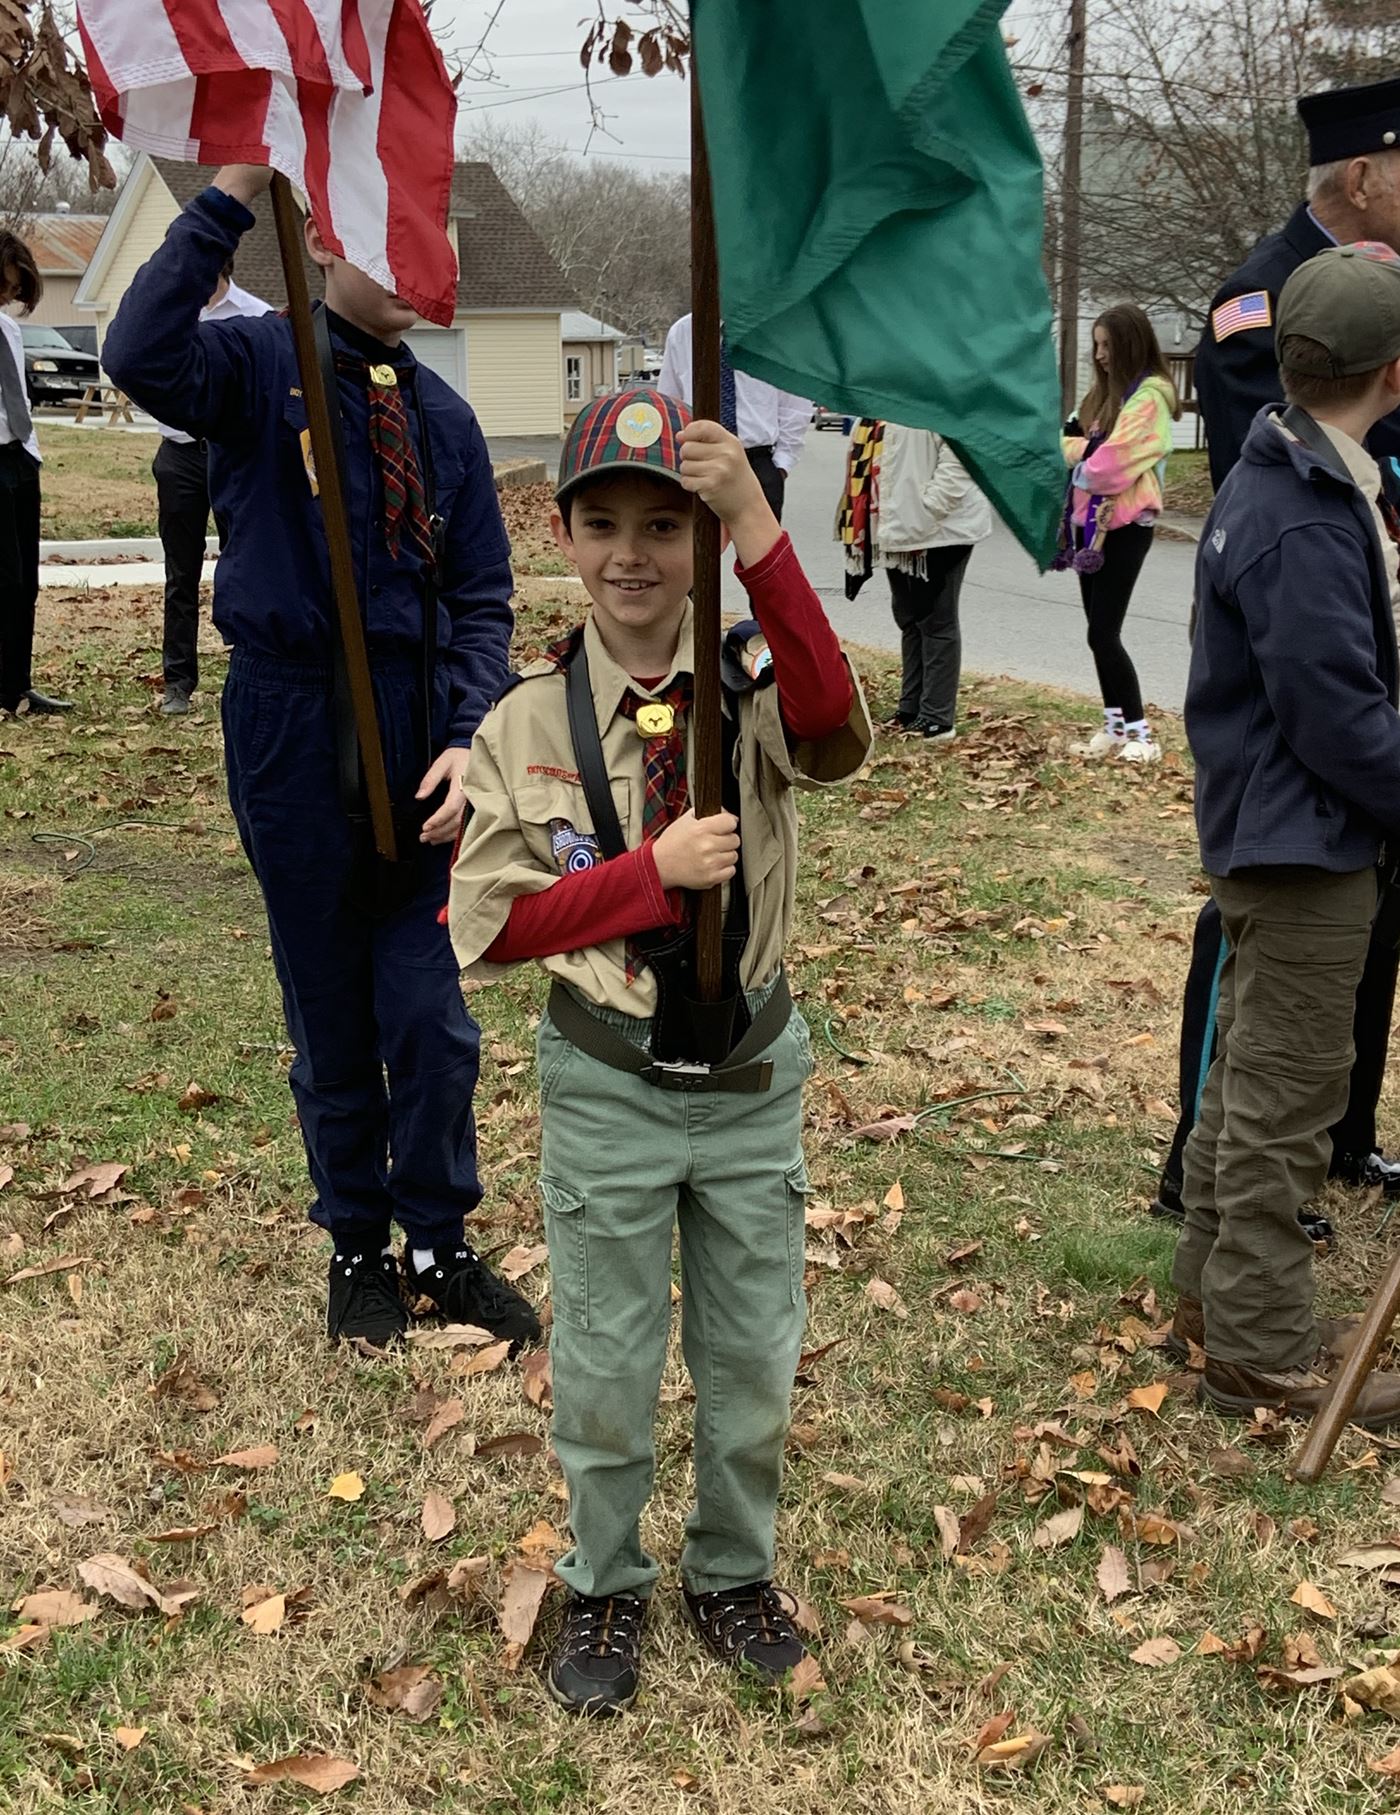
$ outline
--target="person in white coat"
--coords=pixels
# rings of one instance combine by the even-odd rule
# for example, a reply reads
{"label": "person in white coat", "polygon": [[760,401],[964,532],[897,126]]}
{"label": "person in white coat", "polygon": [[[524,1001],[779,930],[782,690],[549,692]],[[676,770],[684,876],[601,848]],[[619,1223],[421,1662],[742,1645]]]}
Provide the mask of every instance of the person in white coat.
{"label": "person in white coat", "polygon": [[[849,571],[854,578],[876,566],[885,568],[890,583],[892,611],[902,639],[902,687],[895,722],[903,729],[940,743],[955,738],[961,663],[959,596],[973,546],[992,532],[992,509],[947,441],[933,431],[862,421],[853,440],[847,499],[837,531],[847,545]],[[868,509],[850,508],[863,490],[868,494]]]}

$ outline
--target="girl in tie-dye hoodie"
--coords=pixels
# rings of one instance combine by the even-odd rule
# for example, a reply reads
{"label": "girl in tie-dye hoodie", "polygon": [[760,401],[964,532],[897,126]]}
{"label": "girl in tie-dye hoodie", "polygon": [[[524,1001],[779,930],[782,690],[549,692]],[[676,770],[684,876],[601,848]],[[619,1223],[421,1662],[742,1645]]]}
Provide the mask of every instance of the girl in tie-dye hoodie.
{"label": "girl in tie-dye hoodie", "polygon": [[1104,708],[1104,728],[1080,749],[1086,755],[1146,763],[1162,755],[1146,721],[1137,673],[1122,641],[1122,629],[1133,590],[1152,541],[1153,525],[1162,508],[1162,469],[1172,445],[1172,425],[1180,407],[1152,326],[1141,308],[1124,303],[1106,310],[1093,325],[1095,378],[1074,419],[1065,427],[1064,454],[1071,469],[1057,565],[1077,571]]}

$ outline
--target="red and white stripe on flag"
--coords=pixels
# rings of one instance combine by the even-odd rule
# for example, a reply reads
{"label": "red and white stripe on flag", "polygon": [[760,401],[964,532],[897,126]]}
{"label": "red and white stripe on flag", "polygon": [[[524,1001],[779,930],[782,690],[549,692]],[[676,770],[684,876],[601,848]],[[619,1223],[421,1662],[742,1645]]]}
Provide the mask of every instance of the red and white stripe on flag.
{"label": "red and white stripe on flag", "polygon": [[95,98],[109,131],[129,145],[172,159],[214,166],[238,162],[269,164],[305,193],[325,244],[436,323],[449,324],[455,311],[457,270],[447,228],[454,155],[455,96],[419,0],[79,0],[78,19]]}

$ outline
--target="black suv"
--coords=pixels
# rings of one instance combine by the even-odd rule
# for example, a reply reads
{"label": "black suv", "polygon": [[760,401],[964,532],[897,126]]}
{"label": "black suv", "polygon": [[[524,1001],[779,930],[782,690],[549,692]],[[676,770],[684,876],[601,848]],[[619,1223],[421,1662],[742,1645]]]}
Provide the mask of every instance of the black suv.
{"label": "black suv", "polygon": [[96,355],[77,351],[55,327],[21,324],[25,370],[30,399],[35,406],[80,399],[88,387],[99,382],[99,361]]}

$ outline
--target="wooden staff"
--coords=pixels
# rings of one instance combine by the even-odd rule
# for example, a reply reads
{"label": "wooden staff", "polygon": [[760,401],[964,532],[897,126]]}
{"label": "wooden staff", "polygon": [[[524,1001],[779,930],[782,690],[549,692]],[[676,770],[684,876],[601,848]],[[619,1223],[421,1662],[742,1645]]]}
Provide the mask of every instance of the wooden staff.
{"label": "wooden staff", "polygon": [[1350,1418],[1365,1381],[1369,1377],[1400,1310],[1400,1252],[1395,1253],[1365,1313],[1354,1345],[1339,1370],[1329,1393],[1313,1419],[1297,1457],[1289,1471],[1293,1479],[1304,1484],[1315,1484],[1321,1477]]}
{"label": "wooden staff", "polygon": [[396,861],[397,853],[391,803],[372,686],[358,587],[352,556],[342,473],[337,459],[327,394],[316,345],[303,257],[303,223],[287,178],[275,173],[270,188],[321,507],[329,551],[332,587],[343,649],[372,831],[377,852],[388,862]]}
{"label": "wooden staff", "polygon": [[[697,496],[694,503],[694,574],[693,597],[694,661],[693,731],[691,742],[691,798],[697,817],[713,816],[722,810],[721,634],[720,611],[720,522]],[[720,353],[720,316],[716,246],[707,148],[692,46],[691,95],[692,398],[695,417],[719,421],[721,410]],[[718,1001],[722,986],[722,904],[719,886],[698,894],[695,901],[697,982],[701,1001]]]}

